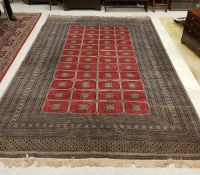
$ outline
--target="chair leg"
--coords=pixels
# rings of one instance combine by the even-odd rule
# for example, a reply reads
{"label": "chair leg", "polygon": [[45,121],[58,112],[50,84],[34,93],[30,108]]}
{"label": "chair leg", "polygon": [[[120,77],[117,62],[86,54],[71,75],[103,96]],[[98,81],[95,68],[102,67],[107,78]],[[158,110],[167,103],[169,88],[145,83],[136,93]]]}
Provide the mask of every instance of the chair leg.
{"label": "chair leg", "polygon": [[104,8],[106,13],[107,11],[106,4],[107,6],[106,1],[106,0],[104,2]]}
{"label": "chair leg", "polygon": [[153,6],[152,4],[153,8],[153,12],[155,12],[155,0],[153,0]]}
{"label": "chair leg", "polygon": [[144,7],[145,11],[148,12],[149,2],[147,2],[149,1],[145,2]]}
{"label": "chair leg", "polygon": [[51,4],[52,4],[51,0],[49,0],[50,10],[51,12]]}
{"label": "chair leg", "polygon": [[167,12],[169,4],[169,0],[166,0],[166,5],[165,12]]}

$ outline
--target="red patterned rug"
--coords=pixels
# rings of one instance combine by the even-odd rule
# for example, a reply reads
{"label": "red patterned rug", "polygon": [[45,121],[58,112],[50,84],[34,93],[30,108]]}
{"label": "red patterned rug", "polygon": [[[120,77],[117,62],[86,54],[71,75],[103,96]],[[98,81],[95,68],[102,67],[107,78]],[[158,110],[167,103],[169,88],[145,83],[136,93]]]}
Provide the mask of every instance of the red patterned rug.
{"label": "red patterned rug", "polygon": [[71,25],[69,29],[65,44],[63,49],[62,54],[57,66],[43,110],[48,113],[66,113],[66,112],[78,114],[124,114],[145,114],[149,112],[146,97],[141,80],[139,69],[137,64],[129,30],[128,27],[121,27],[109,26],[110,27],[97,26],[93,27],[88,25],[76,26]]}
{"label": "red patterned rug", "polygon": [[11,26],[9,26],[8,21],[4,18],[0,17],[0,82],[4,76],[12,63],[14,60],[17,54],[28,37],[38,20],[41,14],[31,13],[33,14],[18,14],[16,13],[18,20],[19,21],[11,22]]}
{"label": "red patterned rug", "polygon": [[48,19],[11,84],[0,103],[0,156],[14,157],[27,155],[43,157],[86,158],[92,157],[121,158],[154,159],[166,159],[170,158],[181,159],[200,159],[200,122],[195,110],[182,85],[155,30],[150,18],[111,18],[89,17],[65,17],[53,16]]}

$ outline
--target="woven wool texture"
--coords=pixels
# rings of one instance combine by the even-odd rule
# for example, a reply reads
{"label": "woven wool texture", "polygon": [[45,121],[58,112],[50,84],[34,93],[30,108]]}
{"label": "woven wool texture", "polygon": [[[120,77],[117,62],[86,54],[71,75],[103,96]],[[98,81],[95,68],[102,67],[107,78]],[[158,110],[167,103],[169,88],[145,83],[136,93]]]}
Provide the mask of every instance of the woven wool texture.
{"label": "woven wool texture", "polygon": [[128,158],[152,159],[154,158],[163,159],[169,158],[200,159],[200,126],[199,119],[172,65],[149,17],[135,18],[67,17],[50,16],[43,27],[7,92],[2,99],[0,105],[0,148],[2,156],[22,156],[26,154],[43,157],[71,157],[80,158],[87,157]]}
{"label": "woven wool texture", "polygon": [[11,22],[11,26],[5,18],[0,17],[0,82],[4,76],[12,63],[14,60],[17,54],[26,40],[33,29],[38,20],[40,16],[40,14],[22,14],[16,13],[18,20],[14,22]]}

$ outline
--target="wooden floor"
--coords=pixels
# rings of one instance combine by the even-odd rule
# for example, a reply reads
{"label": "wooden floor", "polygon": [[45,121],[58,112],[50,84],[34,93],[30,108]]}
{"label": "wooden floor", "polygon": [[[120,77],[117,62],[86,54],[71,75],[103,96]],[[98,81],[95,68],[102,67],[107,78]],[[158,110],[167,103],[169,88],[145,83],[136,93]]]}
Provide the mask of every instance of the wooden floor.
{"label": "wooden floor", "polygon": [[179,51],[182,55],[188,66],[192,72],[199,84],[200,84],[200,57],[199,57],[191,50],[185,45],[181,43],[181,39],[183,30],[183,25],[175,23],[173,20],[173,18],[162,17],[161,20],[162,24],[163,24],[170,35],[172,39]]}

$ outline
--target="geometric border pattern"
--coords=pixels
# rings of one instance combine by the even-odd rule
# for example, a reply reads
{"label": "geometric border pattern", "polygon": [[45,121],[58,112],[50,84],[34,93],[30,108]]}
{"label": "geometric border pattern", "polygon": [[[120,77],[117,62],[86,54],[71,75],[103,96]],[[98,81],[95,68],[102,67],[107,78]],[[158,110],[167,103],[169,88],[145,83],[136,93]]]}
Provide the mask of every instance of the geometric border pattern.
{"label": "geometric border pattern", "polygon": [[[185,159],[200,159],[200,122],[195,110],[177,74],[173,67],[150,19],[146,17],[142,18],[120,18],[88,17],[65,17],[53,16],[48,18],[46,22],[35,41],[8,89],[2,98],[0,104],[0,156],[7,156],[14,157],[28,155],[44,157],[73,157],[77,158],[86,157],[128,158],[151,159],[155,158],[164,159],[168,158]],[[76,103],[83,100],[79,100],[82,89],[77,89],[77,93],[73,97],[77,99],[73,101],[65,99],[69,97],[69,91],[73,93],[73,89],[60,89],[65,95],[57,94],[58,101],[54,99],[54,92],[57,80],[62,80],[61,71],[56,69],[60,66],[64,66],[60,63],[66,62],[62,55],[65,54],[65,47],[70,26],[78,26],[119,26],[128,27],[134,52],[135,62],[138,68],[137,74],[134,76],[139,78],[141,82],[148,106],[148,113],[138,114],[122,113],[115,115],[109,113],[105,114],[103,109],[100,114],[96,111],[96,113],[70,113],[69,109],[75,109]],[[94,90],[95,93],[91,92],[85,101],[97,103],[102,99],[102,103],[110,100],[104,100],[104,93],[99,94]],[[57,112],[53,111],[43,112],[46,101],[49,101],[49,111],[53,101],[54,109],[58,109],[62,101],[63,112]],[[119,93],[116,93],[114,102],[118,105],[118,103],[126,103],[122,100],[130,100],[129,94],[120,97]],[[92,80],[101,81],[98,74],[91,73]],[[124,74],[117,75],[111,71],[111,75],[124,78]],[[77,73],[77,79],[82,80],[83,74]],[[81,64],[84,59],[80,59],[76,64]],[[115,60],[111,58],[112,64],[116,64]],[[92,64],[99,65],[92,62],[96,60],[91,58]],[[106,76],[102,73],[100,77],[104,78]],[[73,77],[73,72],[68,75]],[[88,88],[86,91],[93,91]],[[68,50],[77,50],[77,48]],[[73,79],[67,79],[75,82]],[[96,100],[93,100],[95,95]]]}

